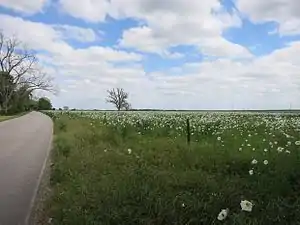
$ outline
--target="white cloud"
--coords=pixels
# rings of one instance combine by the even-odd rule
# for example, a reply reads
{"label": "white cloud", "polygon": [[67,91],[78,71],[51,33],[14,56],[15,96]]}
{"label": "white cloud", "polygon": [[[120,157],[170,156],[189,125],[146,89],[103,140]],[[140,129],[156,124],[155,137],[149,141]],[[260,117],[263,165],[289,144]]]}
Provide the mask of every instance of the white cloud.
{"label": "white cloud", "polygon": [[299,12],[300,8],[300,1],[296,0],[270,0],[266,1],[258,0],[236,0],[236,4],[239,10],[246,15],[253,21],[257,23],[272,22],[277,22],[279,26],[277,31],[282,35],[292,35],[300,33],[300,16]]}
{"label": "white cloud", "polygon": [[[11,16],[0,15],[0,29],[10,35],[14,34],[29,45],[32,49],[38,50],[40,60],[50,74],[54,76],[61,89],[60,95],[52,98],[56,107],[67,105],[78,108],[106,108],[110,107],[105,101],[107,88],[121,87],[130,92],[130,100],[133,106],[139,108],[158,108],[197,109],[244,108],[280,108],[289,107],[290,102],[295,107],[300,107],[299,98],[300,79],[298,75],[300,68],[298,53],[300,49],[300,42],[294,42],[263,57],[251,57],[243,60],[227,57],[220,59],[207,59],[201,62],[187,63],[168,70],[146,73],[142,60],[143,56],[134,52],[129,52],[115,48],[94,45],[80,49],[76,49],[69,44],[56,25],[52,25],[34,22]],[[211,42],[207,39],[202,39],[208,41],[198,47],[207,54],[228,56],[227,51],[233,51],[234,55],[241,55],[246,54],[231,43],[218,40],[219,35],[211,35]],[[167,47],[169,43],[159,42],[152,48],[158,51]],[[167,38],[166,34],[152,30],[155,38]],[[185,38],[183,34],[173,39],[167,39],[178,43]],[[198,42],[195,37],[190,40],[192,44]],[[154,47],[162,43],[161,48]],[[36,32],[27,32],[32,29]],[[83,38],[85,41],[92,38]],[[221,43],[221,48],[216,42]],[[77,38],[77,34],[71,36]]]}
{"label": "white cloud", "polygon": [[53,27],[45,25],[45,24],[37,22],[33,22],[23,19],[19,17],[14,17],[6,15],[0,14],[0,30],[3,30],[6,34],[6,35],[19,37],[28,47],[37,50],[46,50],[52,52],[70,51],[71,47],[67,43],[60,39],[60,35]]}
{"label": "white cloud", "polygon": [[[106,89],[119,86],[130,92],[130,100],[134,107],[143,108],[151,108],[196,109],[244,108],[288,108],[290,103],[295,107],[300,105],[298,101],[299,95],[300,80],[297,74],[300,68],[299,64],[293,64],[295,60],[293,51],[299,51],[300,48],[294,49],[287,47],[271,55],[246,61],[236,61],[229,59],[221,59],[214,61],[210,61],[188,64],[180,68],[180,75],[174,75],[169,71],[146,74],[142,66],[128,67],[118,67],[112,63],[90,64],[84,59],[81,64],[61,66],[59,70],[61,74],[67,74],[75,79],[71,82],[71,86],[64,86],[67,92],[60,96],[56,103],[61,105],[68,103],[71,107],[106,108],[110,107],[105,104]],[[90,79],[88,83],[83,80]],[[285,56],[284,61],[280,56]]]}
{"label": "white cloud", "polygon": [[[0,29],[10,36],[15,36],[22,40],[28,47],[37,50],[45,50],[58,57],[63,57],[57,62],[62,63],[74,62],[74,64],[78,63],[85,58],[91,64],[92,62],[97,63],[99,59],[110,61],[131,61],[129,60],[137,61],[141,60],[141,56],[135,53],[128,53],[124,51],[98,46],[94,46],[83,49],[75,49],[67,43],[64,39],[68,38],[78,39],[82,41],[91,41],[96,38],[94,33],[91,29],[87,29],[78,27],[61,25],[48,25],[41,23],[33,22],[16,17],[0,14],[0,22],[1,20]],[[71,30],[66,37],[60,28],[66,28],[67,30]],[[30,30],[35,32],[27,32]],[[63,61],[67,58],[67,62]]]}
{"label": "white cloud", "polygon": [[[60,0],[61,4],[66,12],[75,17],[94,22],[104,22],[107,15],[116,19],[131,18],[136,20],[145,25],[126,29],[119,43],[122,47],[134,48],[140,51],[159,54],[166,57],[170,56],[169,48],[174,46],[183,45],[193,45],[198,47],[201,52],[218,56],[222,56],[247,57],[251,56],[250,52],[242,46],[229,42],[222,37],[222,32],[229,27],[240,26],[241,22],[236,13],[230,14],[224,9],[219,0],[210,0],[192,1],[188,3],[184,0],[167,0],[163,1],[159,0],[112,0],[109,2],[106,0],[96,0],[92,1],[78,0],[75,5],[72,0]],[[212,42],[214,46],[212,49]]]}
{"label": "white cloud", "polygon": [[0,6],[5,6],[3,7],[9,8],[15,11],[21,12],[27,14],[34,14],[42,11],[43,7],[50,1],[48,0],[0,0]]}
{"label": "white cloud", "polygon": [[52,26],[59,32],[62,39],[71,39],[76,40],[82,42],[92,42],[97,40],[97,35],[92,29],[88,28],[83,28],[74,26],[66,25],[54,25],[56,26]]}
{"label": "white cloud", "polygon": [[159,1],[152,1],[148,0],[144,1],[139,0],[123,1],[112,0],[112,6],[116,9],[113,15],[117,18],[128,17],[135,18],[145,22],[147,25],[140,27],[131,28],[125,31],[119,45],[132,48],[134,47],[139,50],[147,52],[155,52],[159,54],[165,51],[170,47],[181,45],[192,45],[197,46],[202,53],[210,55],[221,56],[246,57],[251,56],[250,52],[242,46],[229,42],[222,37],[222,32],[229,27],[239,26],[241,23],[236,13],[231,15],[225,11],[218,0],[202,1],[195,1],[191,4],[186,4],[186,1],[180,0],[168,1],[163,4]]}
{"label": "white cloud", "polygon": [[92,22],[105,21],[106,16],[110,6],[108,0],[75,0],[77,1],[71,0],[60,0],[60,5],[61,9],[74,17],[79,18],[83,18],[88,21]]}

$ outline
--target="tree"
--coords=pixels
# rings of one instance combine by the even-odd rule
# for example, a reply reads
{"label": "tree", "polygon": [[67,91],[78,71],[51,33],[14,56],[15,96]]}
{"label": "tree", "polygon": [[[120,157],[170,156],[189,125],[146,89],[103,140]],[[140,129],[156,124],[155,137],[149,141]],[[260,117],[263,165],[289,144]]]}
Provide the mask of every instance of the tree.
{"label": "tree", "polygon": [[16,99],[20,100],[25,98],[25,95],[30,98],[35,90],[53,91],[52,79],[50,78],[44,73],[42,71],[38,64],[38,61],[34,52],[27,49],[20,41],[15,38],[7,38],[0,30],[0,100],[0,113],[2,112],[7,113],[9,109],[13,107],[16,102]]}
{"label": "tree", "polygon": [[47,98],[43,97],[39,99],[38,102],[38,109],[41,110],[50,110],[52,109],[52,105],[50,100]]}
{"label": "tree", "polygon": [[122,109],[126,109],[126,110],[130,108],[130,104],[128,102],[128,96],[130,95],[121,88],[116,88],[118,89],[113,89],[106,91],[108,92],[108,96],[106,100],[109,103],[113,104],[117,109],[119,111]]}

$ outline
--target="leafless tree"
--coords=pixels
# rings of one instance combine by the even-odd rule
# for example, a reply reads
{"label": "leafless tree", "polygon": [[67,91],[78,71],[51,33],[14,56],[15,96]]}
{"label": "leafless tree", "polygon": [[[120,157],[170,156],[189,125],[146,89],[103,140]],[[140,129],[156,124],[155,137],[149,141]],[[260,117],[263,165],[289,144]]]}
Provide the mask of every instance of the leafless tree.
{"label": "leafless tree", "polygon": [[117,109],[119,111],[122,109],[129,109],[130,105],[128,102],[128,96],[130,95],[121,88],[115,88],[117,89],[113,89],[106,91],[108,92],[108,96],[106,100],[109,103],[113,104]]}
{"label": "leafless tree", "polygon": [[7,112],[10,106],[10,102],[14,94],[20,88],[26,87],[28,93],[32,94],[33,91],[38,90],[53,91],[52,79],[47,76],[38,65],[38,61],[36,55],[33,51],[28,50],[18,39],[13,37],[11,38],[6,37],[3,32],[0,31],[0,101],[0,112],[2,111]]}

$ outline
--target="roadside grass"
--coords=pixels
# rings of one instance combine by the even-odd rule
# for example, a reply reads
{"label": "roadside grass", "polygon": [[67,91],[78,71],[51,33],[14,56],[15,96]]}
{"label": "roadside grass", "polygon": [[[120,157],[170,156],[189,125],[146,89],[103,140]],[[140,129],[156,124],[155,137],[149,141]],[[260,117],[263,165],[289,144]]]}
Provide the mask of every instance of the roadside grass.
{"label": "roadside grass", "polygon": [[0,122],[14,118],[14,116],[0,116]]}
{"label": "roadside grass", "polygon": [[[201,136],[188,146],[184,137],[171,138],[158,130],[141,134],[132,127],[121,128],[106,125],[99,119],[70,117],[66,115],[55,117],[55,133],[54,148],[52,154],[53,165],[51,172],[50,184],[52,189],[52,195],[47,204],[48,215],[52,220],[52,224],[59,225],[132,225],[136,224],[155,225],[170,225],[223,224],[238,225],[300,224],[300,164],[298,147],[293,145],[289,146],[290,154],[266,152],[262,151],[268,144],[261,141],[265,134],[265,127],[260,127],[255,130],[259,134],[248,137],[251,147],[246,145],[240,152],[239,147],[244,145],[245,139],[240,130],[232,128],[223,132],[221,141],[216,141],[216,136],[209,133]],[[278,140],[278,144],[285,145],[288,140],[274,130],[274,136],[270,136],[268,142]],[[240,205],[241,200],[249,200],[254,204],[252,212],[242,211]],[[221,221],[216,220],[221,209],[230,209],[227,219]],[[253,175],[248,175],[251,168],[255,169]],[[257,160],[259,164],[251,165],[253,159]],[[253,152],[253,147],[261,150]],[[268,166],[262,162],[267,159]]]}
{"label": "roadside grass", "polygon": [[16,118],[27,114],[29,112],[22,112],[24,113],[20,113],[15,115],[0,115],[0,122]]}

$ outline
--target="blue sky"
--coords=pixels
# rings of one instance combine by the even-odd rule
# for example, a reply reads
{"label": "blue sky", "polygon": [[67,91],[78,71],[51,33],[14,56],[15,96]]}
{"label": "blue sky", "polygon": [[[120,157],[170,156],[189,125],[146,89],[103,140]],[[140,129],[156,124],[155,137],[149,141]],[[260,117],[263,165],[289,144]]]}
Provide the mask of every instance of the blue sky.
{"label": "blue sky", "polygon": [[300,49],[300,17],[296,11],[300,8],[300,3],[295,0],[271,0],[264,2],[257,0],[209,0],[197,1],[171,0],[162,1],[154,0],[26,0],[0,0],[0,28],[7,36],[14,35],[37,52],[42,68],[53,78],[59,92],[57,96],[49,95],[56,107],[68,106],[79,108],[112,108],[105,102],[106,90],[115,87],[122,87],[130,93],[130,100],[134,108],[203,109],[248,109],[277,108],[300,107],[299,98],[300,79],[297,73],[300,61],[297,56]]}

